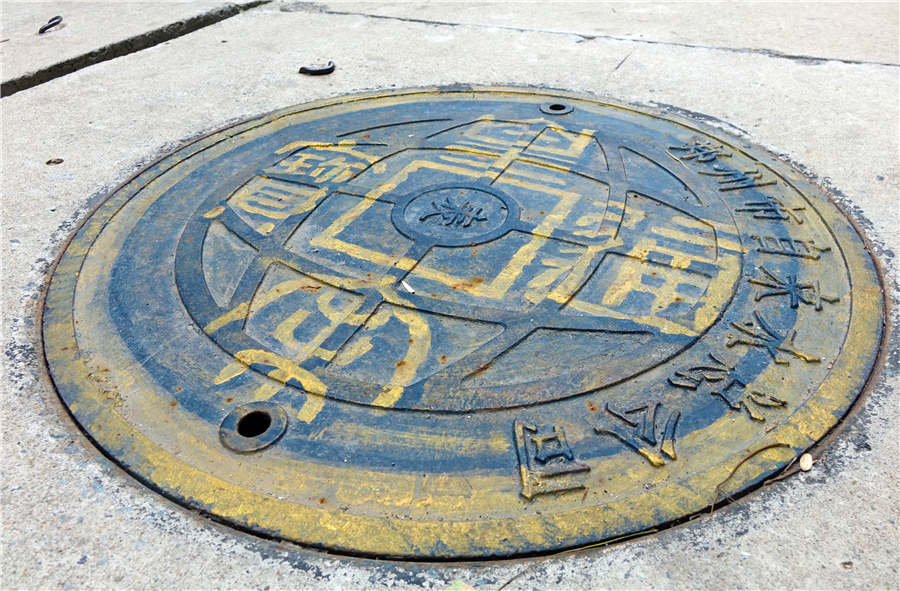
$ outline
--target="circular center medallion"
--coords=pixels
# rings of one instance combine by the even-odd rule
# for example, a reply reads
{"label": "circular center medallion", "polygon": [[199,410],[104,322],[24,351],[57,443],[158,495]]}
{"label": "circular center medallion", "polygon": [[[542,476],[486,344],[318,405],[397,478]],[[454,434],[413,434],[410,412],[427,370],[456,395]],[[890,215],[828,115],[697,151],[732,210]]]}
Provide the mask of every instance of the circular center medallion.
{"label": "circular center medallion", "polygon": [[407,237],[420,242],[443,246],[472,246],[497,238],[516,225],[518,208],[515,202],[488,185],[463,185],[449,184],[426,189],[398,202],[392,211],[392,219],[396,228]]}
{"label": "circular center medallion", "polygon": [[753,486],[783,467],[835,425],[859,394],[874,364],[881,341],[883,306],[879,279],[861,238],[822,191],[764,151],[714,129],[658,112],[544,91],[466,88],[451,90],[422,89],[327,100],[254,119],[193,142],[149,167],[112,194],[78,231],[60,258],[46,296],[43,325],[46,358],[60,397],[94,442],[135,476],[174,500],[260,534],[351,553],[413,558],[466,558],[549,551],[614,538],[684,517]]}

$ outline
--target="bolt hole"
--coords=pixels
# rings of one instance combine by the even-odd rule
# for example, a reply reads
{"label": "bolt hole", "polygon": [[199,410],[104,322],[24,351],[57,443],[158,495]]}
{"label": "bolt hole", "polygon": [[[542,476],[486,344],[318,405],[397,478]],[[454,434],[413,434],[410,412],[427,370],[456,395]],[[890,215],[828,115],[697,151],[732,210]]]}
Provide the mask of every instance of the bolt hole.
{"label": "bolt hole", "polygon": [[248,438],[256,437],[264,433],[272,425],[272,417],[268,412],[260,411],[253,411],[244,416],[238,421],[237,428],[238,435]]}
{"label": "bolt hole", "polygon": [[540,111],[546,114],[553,115],[565,115],[572,112],[575,108],[573,106],[565,103],[545,103],[540,106]]}

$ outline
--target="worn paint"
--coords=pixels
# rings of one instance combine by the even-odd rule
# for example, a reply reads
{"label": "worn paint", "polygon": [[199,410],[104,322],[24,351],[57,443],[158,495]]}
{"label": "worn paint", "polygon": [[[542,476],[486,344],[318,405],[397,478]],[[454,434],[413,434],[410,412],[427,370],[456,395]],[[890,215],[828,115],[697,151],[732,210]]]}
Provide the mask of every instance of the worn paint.
{"label": "worn paint", "polygon": [[[881,338],[884,301],[874,265],[856,231],[822,191],[764,151],[702,125],[655,112],[542,90],[458,88],[376,93],[303,105],[232,127],[181,149],[151,166],[113,194],[87,219],[61,256],[48,291],[43,318],[44,348],[54,384],[75,418],[105,452],[142,481],[183,504],[260,533],[346,552],[414,558],[506,556],[607,540],[678,519],[746,489],[781,468],[832,428],[860,393],[873,367]],[[240,422],[252,412],[272,412],[272,424]]]}

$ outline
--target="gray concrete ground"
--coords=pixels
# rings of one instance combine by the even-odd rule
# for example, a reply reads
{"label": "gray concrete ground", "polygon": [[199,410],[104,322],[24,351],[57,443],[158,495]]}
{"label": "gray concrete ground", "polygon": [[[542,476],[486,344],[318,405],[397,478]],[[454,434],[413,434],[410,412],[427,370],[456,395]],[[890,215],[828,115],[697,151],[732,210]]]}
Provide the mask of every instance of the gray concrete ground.
{"label": "gray concrete ground", "polygon": [[[896,302],[900,215],[898,4],[876,4],[460,4],[270,3],[177,38],[61,77],[2,99],[2,271],[4,363],[0,469],[2,588],[113,588],[508,589],[658,589],[719,588],[898,589],[900,526],[897,461],[900,420],[896,339],[884,369],[859,409],[823,451],[812,471],[772,484],[727,507],[666,531],[615,545],[535,559],[476,564],[408,564],[344,558],[254,538],[211,523],[146,490],[105,459],[80,435],[62,408],[42,368],[35,315],[40,289],[63,240],[104,193],[149,161],[194,136],[237,119],[308,100],[364,89],[470,82],[552,86],[651,105],[673,105],[728,122],[721,125],[794,161],[830,190],[866,232],[886,272],[886,291]],[[215,3],[3,3],[3,81],[53,59],[38,44],[57,44],[61,56],[114,42],[116,31],[135,32],[219,6]],[[313,78],[297,75],[298,66],[331,59],[339,66],[332,76]],[[44,40],[27,36],[54,14],[63,14],[68,26]]]}
{"label": "gray concrete ground", "polygon": [[[3,81],[19,78],[92,52],[103,52],[105,48],[143,34],[194,19],[200,24],[238,12],[240,6],[250,2],[228,3],[220,0],[185,3],[130,3],[104,4],[92,9],[80,2],[11,2],[3,4],[3,15],[0,27],[0,56],[3,66]],[[62,23],[40,35],[39,29],[55,16],[63,16]],[[198,18],[209,15],[207,19]]]}

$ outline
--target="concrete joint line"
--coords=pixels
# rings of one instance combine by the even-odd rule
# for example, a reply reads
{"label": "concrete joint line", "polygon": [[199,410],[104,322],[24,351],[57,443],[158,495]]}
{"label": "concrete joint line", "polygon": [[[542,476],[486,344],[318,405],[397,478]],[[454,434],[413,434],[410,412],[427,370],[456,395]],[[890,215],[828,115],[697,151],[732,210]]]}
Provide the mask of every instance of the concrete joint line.
{"label": "concrete joint line", "polygon": [[743,54],[755,54],[775,58],[795,61],[808,65],[817,65],[829,62],[836,62],[853,65],[867,65],[900,68],[900,64],[892,63],[784,53],[779,51],[760,48],[736,48],[677,42],[642,39],[609,35],[598,35],[491,24],[487,25],[413,18],[334,10],[310,3],[303,2],[282,8],[284,12],[304,11],[317,12],[324,14],[348,16],[360,16],[368,18],[434,25],[438,26],[488,28],[508,30],[519,32],[539,33],[580,37],[579,43],[591,40],[606,40],[670,46]]}
{"label": "concrete joint line", "polygon": [[4,82],[0,86],[0,97],[5,97],[72,73],[89,66],[137,52],[185,35],[232,17],[252,8],[271,2],[271,0],[257,0],[243,5],[229,4],[202,14],[168,24],[158,28],[99,48],[89,52]]}

